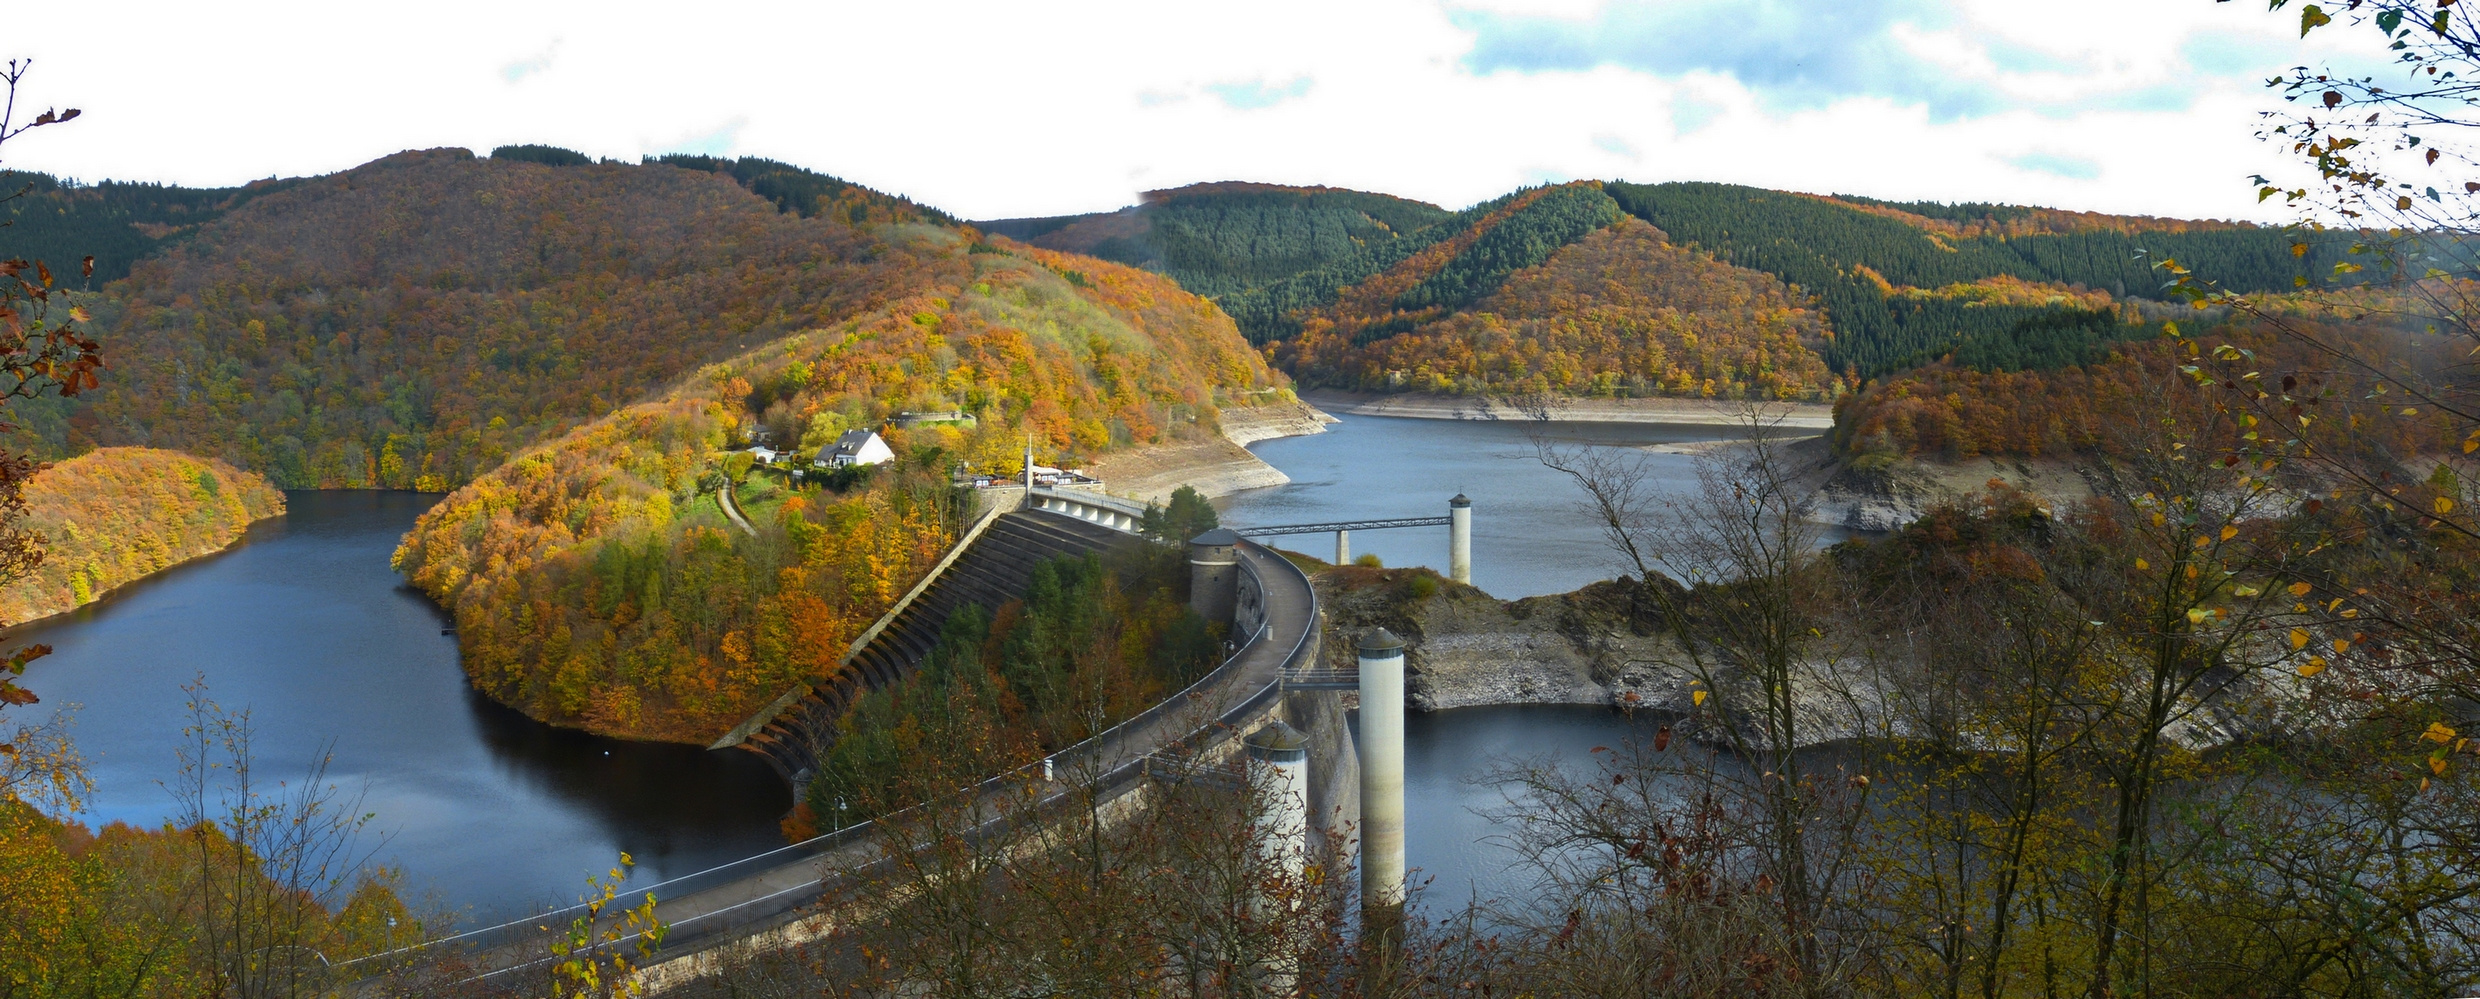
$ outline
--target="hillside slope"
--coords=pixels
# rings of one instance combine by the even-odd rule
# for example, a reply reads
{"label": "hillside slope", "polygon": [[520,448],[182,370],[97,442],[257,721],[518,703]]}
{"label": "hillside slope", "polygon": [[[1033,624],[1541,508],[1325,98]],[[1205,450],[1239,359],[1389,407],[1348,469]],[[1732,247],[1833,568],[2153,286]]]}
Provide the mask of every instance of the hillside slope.
{"label": "hillside slope", "polygon": [[262,478],[220,461],[149,448],[105,448],[59,463],[38,473],[24,491],[28,509],[22,525],[46,538],[44,561],[29,576],[0,588],[0,627],[75,609],[146,575],[231,547],[252,522],[284,513],[285,498]]}
{"label": "hillside slope", "polygon": [[[955,462],[1009,469],[1029,436],[1041,460],[1071,464],[1117,448],[1211,435],[1222,407],[1281,385],[1221,312],[1163,278],[1103,261],[1012,244],[976,249],[958,232],[925,229],[919,251],[954,263],[939,282],[867,313],[799,333],[706,368],[666,393],[546,442],[456,492],[423,517],[395,557],[412,582],[456,612],[467,670],[477,688],[538,718],[609,734],[706,743],[797,682],[829,677],[847,643],[915,582],[949,546],[967,513],[947,474]],[[839,491],[760,477],[736,488],[756,534],[729,527],[708,491],[725,481],[720,450],[739,429],[761,423],[813,443],[906,409],[965,410],[975,422],[887,431],[901,458]]]}
{"label": "hillside slope", "polygon": [[1664,241],[1662,232],[1636,219],[1624,219],[1560,248],[1541,264],[1514,272],[1493,292],[1473,306],[1392,336],[1360,341],[1324,318],[1312,319],[1304,335],[1274,352],[1307,385],[1367,391],[1406,391],[1462,395],[1508,392],[1545,392],[1587,397],[1650,396],[1792,399],[1827,397],[1835,382],[1815,351],[1825,344],[1825,322],[1809,301],[1768,274],[1722,264]]}
{"label": "hillside slope", "polygon": [[[2232,291],[2289,291],[2296,278],[2328,274],[2334,249],[2316,245],[2304,259],[2292,254],[2293,235],[2286,230],[2220,223],[2118,217],[2001,206],[1904,205],[1820,197],[1711,183],[1612,184],[1605,187],[1626,211],[1662,229],[1672,239],[1736,265],[1767,272],[1817,298],[1836,337],[1821,351],[1828,366],[1848,376],[1867,378],[1928,363],[2031,328],[2067,345],[2021,355],[1991,354],[1975,366],[1991,369],[2071,363],[2087,356],[2081,345],[2150,334],[2112,316],[2096,320],[2068,315],[2110,301],[2157,298],[2167,279],[2154,265],[2171,258]],[[1993,281],[2046,286],[2050,293],[2035,300],[1988,291]]]}
{"label": "hillside slope", "polygon": [[27,422],[55,454],[97,445],[146,444],[222,458],[290,487],[446,488],[474,477],[535,438],[605,413],[698,366],[792,331],[872,308],[962,268],[919,249],[907,226],[856,223],[904,219],[901,201],[847,195],[843,212],[819,212],[839,195],[821,190],[801,216],[797,199],[762,197],[708,160],[679,165],[552,165],[477,159],[460,149],[405,153],[256,196],[198,227],[89,299],[114,366],[102,390],[78,401],[28,405]]}
{"label": "hillside slope", "polygon": [[[2290,231],[2223,222],[2119,216],[1995,204],[1900,203],[1702,183],[1581,182],[1515,192],[1454,213],[1367,193],[1223,183],[1148,194],[1146,204],[1112,214],[983,223],[1044,245],[1096,253],[1165,273],[1218,304],[1304,384],[1367,391],[1469,395],[1535,391],[1602,397],[1741,395],[1825,399],[1865,381],[1944,360],[1977,372],[2048,371],[2099,361],[2118,343],[2154,336],[2166,258],[2232,291],[2278,291],[2331,270],[2333,250],[2320,244],[2295,257]],[[1516,282],[1510,276],[1607,257],[1612,242],[1642,244],[1618,274]],[[1586,251],[1581,243],[1623,215],[1650,225]]]}

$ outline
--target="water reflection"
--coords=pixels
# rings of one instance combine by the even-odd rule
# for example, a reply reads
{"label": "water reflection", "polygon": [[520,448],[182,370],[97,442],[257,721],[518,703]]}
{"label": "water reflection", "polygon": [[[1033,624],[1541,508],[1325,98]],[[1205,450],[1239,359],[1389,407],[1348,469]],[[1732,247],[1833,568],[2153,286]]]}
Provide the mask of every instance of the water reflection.
{"label": "water reflection", "polygon": [[1648,739],[1666,719],[1648,711],[1629,716],[1606,708],[1538,705],[1508,705],[1411,714],[1406,720],[1406,852],[1414,884],[1426,883],[1421,904],[1431,915],[1441,915],[1472,900],[1529,896],[1535,876],[1509,842],[1522,834],[1521,825],[1494,817],[1511,807],[1521,810],[1526,800],[1519,790],[1487,781],[1495,773],[1510,766],[1553,766],[1588,775],[1596,766],[1594,747],[1622,748]]}
{"label": "water reflection", "polygon": [[29,668],[27,683],[53,710],[77,704],[75,736],[98,786],[83,821],[152,825],[170,818],[177,749],[186,719],[184,685],[202,680],[217,703],[252,713],[258,771],[277,780],[299,775],[323,752],[331,755],[330,777],[376,816],[380,860],[404,866],[416,887],[481,920],[512,916],[540,904],[573,899],[589,874],[609,867],[622,850],[639,859],[641,879],[681,875],[779,844],[774,822],[789,804],[788,793],[763,764],[750,754],[602,739],[540,725],[469,690],[442,610],[403,584],[387,563],[400,536],[438,496],[387,492],[295,492],[286,517],[253,526],[242,547],[143,581],[100,604],[14,630],[8,640],[49,642],[59,651]]}

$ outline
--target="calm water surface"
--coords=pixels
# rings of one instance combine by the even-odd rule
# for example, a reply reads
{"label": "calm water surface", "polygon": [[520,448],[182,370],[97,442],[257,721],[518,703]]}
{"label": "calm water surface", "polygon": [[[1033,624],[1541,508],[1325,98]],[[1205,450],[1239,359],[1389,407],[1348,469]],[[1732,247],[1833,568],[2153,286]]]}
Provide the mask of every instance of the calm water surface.
{"label": "calm water surface", "polygon": [[753,755],[603,739],[546,727],[474,694],[465,683],[446,615],[388,567],[393,547],[437,495],[376,492],[292,492],[289,515],[253,527],[242,546],[129,587],[106,601],[11,632],[9,642],[49,642],[58,651],[30,666],[26,683],[50,707],[77,705],[75,735],[98,789],[83,820],[153,825],[170,818],[177,749],[187,716],[183,686],[203,679],[213,700],[252,715],[258,771],[266,779],[296,779],[323,750],[332,751],[331,781],[364,799],[382,843],[377,857],[405,868],[415,889],[483,921],[512,918],[545,903],[574,901],[587,875],[610,867],[621,850],[634,855],[643,881],[686,873],[781,844],[774,823],[790,803],[784,785]]}
{"label": "calm water surface", "polygon": [[[416,889],[478,921],[494,922],[575,898],[587,877],[629,851],[643,881],[684,874],[780,845],[775,823],[790,802],[784,785],[753,755],[595,738],[539,725],[467,688],[445,614],[388,568],[394,545],[436,495],[376,492],[291,492],[289,515],[254,527],[240,547],[147,580],[79,611],[15,630],[10,642],[49,642],[59,651],[31,666],[26,682],[52,709],[77,705],[75,734],[98,788],[83,821],[159,824],[170,816],[187,685],[202,679],[214,701],[252,713],[259,773],[274,780],[298,776],[323,752],[333,754],[329,777],[374,813],[380,860],[404,867]],[[1617,572],[1573,506],[1578,491],[1561,475],[1540,466],[1516,424],[1354,417],[1321,435],[1264,442],[1253,449],[1296,481],[1228,499],[1225,519],[1238,526],[1441,513],[1459,490],[1475,499],[1475,583],[1502,597],[1562,592]],[[1525,886],[1481,811],[1503,803],[1499,791],[1470,783],[1509,759],[1543,757],[1589,766],[1588,750],[1626,737],[1627,722],[1598,708],[1476,708],[1408,720],[1409,862],[1433,880],[1428,897],[1447,904]],[[1391,565],[1446,566],[1443,528],[1356,533],[1354,552],[1375,552]],[[1620,447],[1713,438],[1722,428],[1568,423],[1556,431],[1568,439]],[[1660,455],[1658,468],[1682,490],[1694,485],[1691,458]],[[1293,538],[1295,548],[1332,554],[1332,535]]]}
{"label": "calm water surface", "polygon": [[[1449,498],[1461,492],[1473,500],[1473,584],[1501,599],[1566,592],[1620,574],[1623,566],[1611,555],[1599,531],[1576,507],[1584,495],[1568,476],[1541,465],[1521,423],[1350,416],[1321,434],[1262,441],[1249,449],[1294,480],[1286,485],[1237,493],[1218,502],[1224,523],[1237,529],[1284,524],[1445,515]],[[1733,427],[1648,424],[1558,423],[1550,431],[1563,442],[1623,447],[1720,439],[1733,436]],[[1349,538],[1353,555],[1377,554],[1386,565],[1447,569],[1447,532],[1443,526],[1356,532]],[[1649,459],[1659,486],[1684,492],[1696,488],[1694,457],[1658,453]],[[1275,544],[1327,559],[1334,555],[1332,533],[1268,538]]]}
{"label": "calm water surface", "polygon": [[1607,708],[1540,705],[1509,705],[1409,714],[1405,736],[1406,850],[1409,883],[1423,887],[1419,903],[1433,915],[1441,915],[1476,899],[1522,897],[1534,882],[1509,840],[1519,835],[1519,825],[1489,817],[1524,801],[1486,779],[1507,767],[1546,764],[1589,775],[1598,767],[1591,750],[1596,747],[1619,748],[1650,739],[1663,718],[1640,712],[1633,720]]}

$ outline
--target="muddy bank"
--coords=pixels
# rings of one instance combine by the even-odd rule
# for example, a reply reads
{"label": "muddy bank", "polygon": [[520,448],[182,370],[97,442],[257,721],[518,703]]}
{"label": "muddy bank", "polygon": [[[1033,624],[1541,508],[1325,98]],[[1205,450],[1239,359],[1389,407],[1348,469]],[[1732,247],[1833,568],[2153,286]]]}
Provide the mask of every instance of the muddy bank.
{"label": "muddy bank", "polygon": [[[1512,408],[1485,398],[1421,394],[1375,394],[1317,390],[1303,393],[1303,400],[1325,410],[1339,414],[1451,420],[1521,420],[1529,417]],[[1743,422],[1738,403],[1727,401],[1656,399],[1577,399],[1561,401],[1554,416],[1563,421],[1703,425],[1731,425]],[[1831,407],[1816,403],[1768,403],[1764,412],[1783,429],[1820,431],[1832,428]]]}
{"label": "muddy bank", "polygon": [[1087,470],[1104,480],[1107,492],[1150,502],[1163,502],[1182,485],[1192,486],[1210,498],[1244,490],[1285,484],[1291,479],[1247,450],[1245,445],[1265,440],[1324,432],[1327,425],[1338,421],[1315,407],[1292,400],[1251,407],[1226,409],[1221,412],[1222,435],[1146,446],[1108,454],[1092,462]]}

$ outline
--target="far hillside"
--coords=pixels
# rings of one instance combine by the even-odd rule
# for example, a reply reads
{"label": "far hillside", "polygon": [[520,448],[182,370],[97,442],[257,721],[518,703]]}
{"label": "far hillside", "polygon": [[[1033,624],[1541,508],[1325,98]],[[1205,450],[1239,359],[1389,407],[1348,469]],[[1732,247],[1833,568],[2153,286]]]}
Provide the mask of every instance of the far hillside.
{"label": "far hillside", "polygon": [[[773,161],[672,157],[646,164],[592,163],[540,147],[512,147],[487,160],[457,148],[403,153],[337,174],[241,192],[156,193],[152,202],[115,187],[49,189],[16,205],[20,219],[76,209],[44,245],[111,244],[140,212],[200,221],[158,243],[88,302],[113,367],[98,393],[23,405],[23,419],[49,454],[127,443],[176,448],[262,472],[282,487],[450,488],[488,470],[526,443],[628,403],[696,368],[797,330],[831,323],[965,271],[961,251],[927,248],[944,213]],[[130,208],[121,214],[78,207],[93,199]],[[0,250],[16,232],[0,228]]]}
{"label": "far hillside", "polygon": [[[1596,397],[1689,396],[1829,399],[1865,380],[1944,360],[1974,371],[2046,370],[2098,361],[2115,343],[2154,336],[2167,258],[2236,291],[2278,291],[2331,272],[2335,254],[2322,246],[2295,257],[2289,232],[2240,224],[2108,215],[1996,204],[1895,203],[1859,197],[1794,194],[1720,184],[1586,182],[1523,190],[1453,213],[1373,194],[1238,184],[1203,185],[1148,194],[1145,204],[1112,214],[980,223],[986,229],[1156,269],[1215,301],[1306,386],[1471,395],[1535,390]],[[1651,244],[1613,256],[1616,245]]]}
{"label": "far hillside", "polygon": [[1335,291],[1379,271],[1405,253],[1404,237],[1450,219],[1452,214],[1434,205],[1385,195],[1329,188],[1226,182],[1147,192],[1141,205],[1107,214],[978,222],[980,228],[1047,248],[1083,253],[1164,273],[1190,291],[1216,300],[1253,344],[1285,338],[1298,331],[1291,313],[1331,301]]}
{"label": "far hillside", "polygon": [[2218,223],[2118,217],[2004,206],[1905,205],[1784,193],[1731,185],[1696,183],[1648,185],[1613,183],[1606,188],[1629,213],[1661,228],[1671,239],[1730,263],[1771,273],[1818,298],[1836,335],[1823,357],[1837,371],[1864,379],[1954,356],[1961,364],[1995,370],[2049,367],[2086,360],[2086,346],[2151,333],[2109,315],[2076,316],[2113,302],[2159,299],[2168,277],[2154,266],[2169,258],[2235,292],[2289,291],[2298,279],[2328,276],[2340,248],[2317,246],[2304,258],[2292,254],[2293,235],[2284,229]]}

